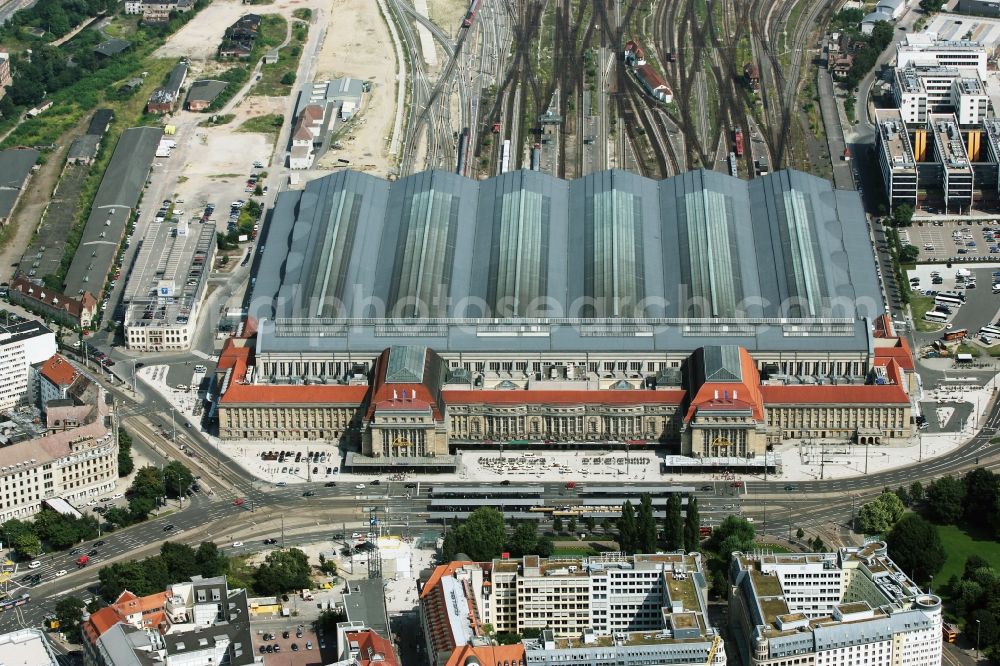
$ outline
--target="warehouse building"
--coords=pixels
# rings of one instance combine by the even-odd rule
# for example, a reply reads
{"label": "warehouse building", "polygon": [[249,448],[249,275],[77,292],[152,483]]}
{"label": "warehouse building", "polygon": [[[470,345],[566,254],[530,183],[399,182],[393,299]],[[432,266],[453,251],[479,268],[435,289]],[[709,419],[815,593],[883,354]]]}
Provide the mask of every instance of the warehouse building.
{"label": "warehouse building", "polygon": [[0,226],[7,224],[11,221],[11,217],[38,159],[40,152],[34,149],[13,149],[0,151]]}
{"label": "warehouse building", "polygon": [[127,347],[134,351],[178,351],[190,349],[216,251],[216,224],[195,218],[189,223],[183,220],[173,223],[162,222],[149,229],[138,252],[124,292],[123,301],[126,307],[125,324],[125,336]]}
{"label": "warehouse building", "polygon": [[885,542],[873,542],[861,547],[840,548],[837,552],[807,554],[733,553],[730,571],[731,588],[729,605],[730,646],[745,666],[784,664],[822,664],[826,666],[891,666],[899,663],[914,666],[940,666],[942,657],[942,611],[940,598],[924,592],[888,557]]}
{"label": "warehouse building", "polygon": [[163,132],[161,128],[142,127],[127,129],[122,133],[96,195],[78,248],[66,274],[64,294],[78,300],[87,292],[99,300],[103,295],[106,282],[120,248],[128,222],[137,204],[150,170],[155,151]]}

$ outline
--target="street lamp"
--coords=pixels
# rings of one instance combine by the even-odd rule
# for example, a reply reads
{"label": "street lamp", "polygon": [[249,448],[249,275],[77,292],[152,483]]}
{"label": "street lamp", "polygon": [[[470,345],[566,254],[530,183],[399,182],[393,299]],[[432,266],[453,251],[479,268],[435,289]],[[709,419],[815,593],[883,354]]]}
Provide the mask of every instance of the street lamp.
{"label": "street lamp", "polygon": [[980,647],[981,623],[980,619],[976,619],[977,633],[977,660],[981,658]]}

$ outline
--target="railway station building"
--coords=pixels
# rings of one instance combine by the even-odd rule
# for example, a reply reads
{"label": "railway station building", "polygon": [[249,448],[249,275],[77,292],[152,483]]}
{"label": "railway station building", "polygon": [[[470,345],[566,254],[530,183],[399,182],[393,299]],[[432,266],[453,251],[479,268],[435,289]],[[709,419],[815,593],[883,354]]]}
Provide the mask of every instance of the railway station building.
{"label": "railway station building", "polygon": [[885,318],[863,212],[856,193],[834,190],[829,182],[797,171],[780,171],[750,182],[703,170],[660,181],[612,170],[567,182],[533,171],[516,171],[481,182],[442,172],[426,172],[393,182],[346,171],[312,181],[304,190],[280,194],[265,229],[264,248],[250,305],[252,337],[230,339],[219,361],[219,436],[228,439],[347,439],[360,449],[357,462],[398,460],[438,462],[455,449],[515,442],[568,447],[622,440],[649,446],[671,445],[687,456],[753,456],[782,439],[812,436],[874,443],[908,437],[912,359]]}

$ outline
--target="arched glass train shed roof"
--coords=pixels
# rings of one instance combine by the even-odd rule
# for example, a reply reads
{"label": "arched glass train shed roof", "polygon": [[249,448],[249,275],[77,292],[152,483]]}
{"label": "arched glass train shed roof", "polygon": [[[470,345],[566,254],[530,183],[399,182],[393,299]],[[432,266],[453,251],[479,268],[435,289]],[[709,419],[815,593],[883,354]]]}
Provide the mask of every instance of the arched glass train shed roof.
{"label": "arched glass train shed roof", "polygon": [[[271,345],[292,345],[300,337],[378,338],[360,347],[382,350],[394,340],[414,345],[419,337],[439,349],[482,346],[460,341],[472,325],[472,338],[483,338],[486,326],[495,334],[548,339],[525,345],[584,347],[616,344],[606,338],[651,337],[653,346],[671,345],[670,336],[720,338],[722,343],[747,344],[742,338],[759,338],[761,324],[785,326],[779,338],[833,336],[856,348],[864,319],[884,313],[865,216],[856,192],[833,190],[829,181],[790,169],[747,181],[710,171],[692,171],[660,182],[615,169],[567,181],[524,169],[479,182],[443,171],[424,172],[393,182],[347,170],[309,182],[303,190],[280,193],[266,227],[251,307]],[[576,332],[560,330],[573,323]]]}

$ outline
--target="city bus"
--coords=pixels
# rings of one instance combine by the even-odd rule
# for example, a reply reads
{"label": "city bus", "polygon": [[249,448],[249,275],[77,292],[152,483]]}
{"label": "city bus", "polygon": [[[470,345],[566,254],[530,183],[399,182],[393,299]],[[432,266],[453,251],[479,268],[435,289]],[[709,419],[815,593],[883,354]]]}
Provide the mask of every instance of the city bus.
{"label": "city bus", "polygon": [[943,305],[959,307],[964,304],[964,300],[960,296],[948,294],[940,293],[935,296],[935,305]]}

